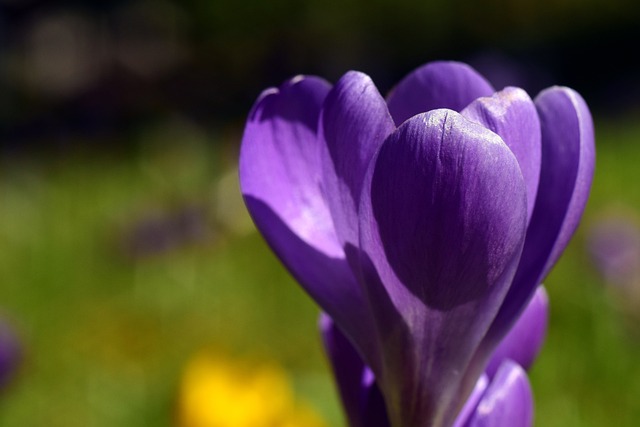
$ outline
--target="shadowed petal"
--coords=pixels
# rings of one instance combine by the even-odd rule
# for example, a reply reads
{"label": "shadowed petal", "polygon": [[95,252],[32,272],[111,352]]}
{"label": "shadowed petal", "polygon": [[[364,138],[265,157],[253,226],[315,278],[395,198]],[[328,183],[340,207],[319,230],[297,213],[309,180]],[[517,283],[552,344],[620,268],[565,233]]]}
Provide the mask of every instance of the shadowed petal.
{"label": "shadowed petal", "polygon": [[473,121],[478,122],[499,135],[515,155],[517,159],[523,175],[527,190],[528,220],[532,214],[538,187],[540,173],[541,149],[540,121],[533,102],[524,90],[512,87],[508,87],[490,97],[479,98],[462,111],[463,115]]}
{"label": "shadowed petal", "polygon": [[397,126],[409,118],[417,114],[439,108],[446,108],[459,112],[477,98],[490,95],[495,91],[487,80],[467,64],[450,61],[435,61],[424,65],[418,68],[405,77],[391,92],[387,98],[389,110]]}
{"label": "shadowed petal", "polygon": [[539,286],[531,300],[518,320],[493,353],[492,358],[485,371],[490,378],[493,378],[496,372],[504,360],[509,359],[515,361],[527,371],[534,361],[543,343],[546,334],[548,315],[548,297],[544,286]]}
{"label": "shadowed petal", "polygon": [[485,366],[477,366],[475,379],[459,391],[461,376],[478,344],[492,321],[511,282],[523,242],[526,223],[526,198],[523,178],[514,155],[496,134],[450,110],[443,109],[421,114],[407,121],[385,141],[368,173],[360,209],[361,259],[367,292],[384,352],[382,372],[374,371],[387,401],[392,424],[406,426],[447,425],[452,423]]}
{"label": "shadowed petal", "polygon": [[274,251],[296,279],[353,340],[361,349],[369,346],[372,336],[361,291],[345,259],[344,251],[338,242],[322,189],[321,176],[320,147],[317,136],[317,126],[321,106],[331,87],[328,83],[316,77],[297,77],[275,89],[266,90],[257,101],[248,118],[240,153],[239,177],[245,203],[256,225]]}
{"label": "shadowed petal", "polygon": [[525,371],[514,362],[507,360],[501,365],[486,392],[468,423],[466,427],[529,427],[533,425],[533,397],[530,385]]}
{"label": "shadowed petal", "polygon": [[319,324],[324,346],[332,368],[343,406],[349,422],[349,427],[365,427],[364,421],[363,402],[365,392],[363,383],[366,366],[353,346],[327,314],[321,313]]}
{"label": "shadowed petal", "polygon": [[346,244],[358,245],[358,209],[363,180],[372,157],[384,140],[396,128],[388,111],[386,103],[369,77],[362,73],[351,71],[343,76],[328,95],[323,108],[320,126],[320,134],[326,142],[327,150],[323,150],[324,160],[324,182],[328,204],[331,210],[337,234],[342,246]]}
{"label": "shadowed petal", "polygon": [[511,327],[535,290],[558,259],[578,225],[586,203],[593,177],[595,158],[594,132],[592,119],[584,100],[572,89],[561,87],[553,87],[540,93],[535,101],[541,123],[542,151],[540,182],[534,210],[528,227],[525,244],[514,282],[486,339],[485,352],[489,352]]}
{"label": "shadowed petal", "polygon": [[330,317],[322,313],[319,322],[325,348],[330,361],[340,394],[343,406],[347,415],[349,427],[390,427],[383,397],[375,381],[375,377],[371,370],[366,366],[351,343],[335,324]]}
{"label": "shadowed petal", "polygon": [[363,379],[363,386],[365,391],[364,412],[364,427],[391,427],[386,409],[386,404],[383,396],[378,386],[373,373],[370,369],[366,369],[364,378]]}

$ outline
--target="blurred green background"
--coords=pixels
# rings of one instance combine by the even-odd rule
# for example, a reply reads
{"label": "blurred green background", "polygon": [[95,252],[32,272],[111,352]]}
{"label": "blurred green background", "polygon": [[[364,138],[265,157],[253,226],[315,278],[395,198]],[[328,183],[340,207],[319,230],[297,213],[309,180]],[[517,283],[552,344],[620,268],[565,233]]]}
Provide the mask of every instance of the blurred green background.
{"label": "blurred green background", "polygon": [[435,59],[467,60],[499,86],[517,84],[534,93],[551,84],[564,84],[579,90],[593,109],[597,138],[597,167],[592,196],[580,230],[547,282],[552,309],[547,343],[531,374],[536,400],[536,426],[636,426],[640,417],[640,317],[627,288],[610,286],[595,268],[586,248],[590,228],[612,211],[634,216],[640,207],[637,164],[640,154],[640,61],[633,47],[640,34],[637,3],[614,0],[481,1],[473,4],[459,1],[359,1],[229,0],[66,2],[2,0],[0,10],[0,313],[17,331],[24,349],[23,361],[11,384],[0,393],[0,426],[175,426],[178,391],[185,362],[202,349],[243,359],[267,360],[283,366],[291,377],[296,394],[311,403],[331,427],[342,425],[342,416],[316,331],[317,308],[282,268],[250,223],[240,198],[236,176],[237,154],[245,116],[260,91],[298,73],[319,74],[333,81],[350,68],[370,73],[383,93],[414,67]]}

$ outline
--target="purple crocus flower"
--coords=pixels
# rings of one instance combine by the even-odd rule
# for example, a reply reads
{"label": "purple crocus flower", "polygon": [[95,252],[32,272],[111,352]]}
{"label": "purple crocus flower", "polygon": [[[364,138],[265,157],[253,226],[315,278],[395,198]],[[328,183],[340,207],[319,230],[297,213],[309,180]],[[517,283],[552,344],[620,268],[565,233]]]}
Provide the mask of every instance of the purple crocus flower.
{"label": "purple crocus flower", "polygon": [[299,76],[262,93],[248,116],[240,154],[240,182],[245,202],[259,230],[286,267],[346,335],[374,376],[393,427],[452,426],[497,347],[565,247],[578,224],[587,199],[593,173],[595,155],[592,120],[584,100],[570,88],[554,87],[543,91],[533,100],[521,89],[509,88],[496,92],[486,80],[466,64],[434,61],[417,69],[400,82],[385,100],[367,75],[348,71],[333,87],[321,78]]}

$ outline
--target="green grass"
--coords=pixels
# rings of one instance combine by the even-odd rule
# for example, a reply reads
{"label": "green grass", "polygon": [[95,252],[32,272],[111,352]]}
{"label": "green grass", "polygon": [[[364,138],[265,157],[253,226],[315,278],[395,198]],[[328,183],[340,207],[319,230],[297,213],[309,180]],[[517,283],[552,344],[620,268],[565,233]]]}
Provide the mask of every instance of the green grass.
{"label": "green grass", "polygon": [[[222,210],[244,221],[232,178],[220,193],[218,179],[235,166],[234,150],[192,132],[185,138],[169,138],[162,132],[141,133],[138,152],[125,154],[84,153],[35,158],[5,158],[0,173],[0,310],[4,310],[16,326],[25,345],[25,361],[13,386],[0,396],[0,426],[172,426],[177,387],[183,365],[198,349],[209,348],[234,356],[274,360],[288,368],[299,394],[312,402],[334,426],[340,425],[339,409],[315,328],[317,308],[290,278],[256,233],[233,234],[217,213]],[[547,343],[531,374],[537,405],[536,417],[538,426],[635,426],[640,418],[640,346],[629,331],[638,326],[625,322],[613,299],[593,270],[584,249],[585,231],[606,209],[618,206],[640,210],[637,162],[640,157],[640,126],[630,122],[599,125],[597,171],[592,196],[581,230],[546,283],[550,294],[552,311]],[[210,233],[205,240],[185,242],[169,252],[134,259],[122,250],[123,236],[133,223],[151,212],[169,213],[188,203],[203,207]]]}
{"label": "green grass", "polygon": [[[198,349],[209,348],[231,355],[277,361],[287,366],[302,390],[327,389],[331,387],[315,331],[317,309],[282,269],[257,233],[235,237],[219,224],[215,213],[222,202],[237,208],[239,200],[215,199],[215,183],[223,171],[210,168],[219,153],[203,144],[182,147],[183,162],[166,161],[167,147],[144,149],[133,155],[107,158],[94,154],[33,161],[18,158],[0,174],[0,269],[2,306],[18,329],[26,350],[25,362],[15,383],[0,398],[0,425],[96,426],[149,425],[159,426],[172,424],[177,385],[184,364]],[[170,212],[185,204],[203,205],[210,236],[203,241],[187,241],[170,251],[134,259],[122,249],[127,228],[150,212]],[[337,414],[335,397],[325,392],[325,408]]]}

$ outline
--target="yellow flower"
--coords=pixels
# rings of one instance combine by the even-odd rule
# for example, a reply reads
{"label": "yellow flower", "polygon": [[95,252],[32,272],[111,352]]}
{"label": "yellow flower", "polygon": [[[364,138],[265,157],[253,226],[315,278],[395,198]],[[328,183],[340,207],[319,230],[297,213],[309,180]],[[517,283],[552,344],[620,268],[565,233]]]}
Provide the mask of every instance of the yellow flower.
{"label": "yellow flower", "polygon": [[325,427],[325,425],[311,408],[295,401],[291,386],[285,372],[274,364],[251,365],[247,363],[229,361],[206,354],[197,355],[187,366],[181,384],[178,413],[179,427]]}

